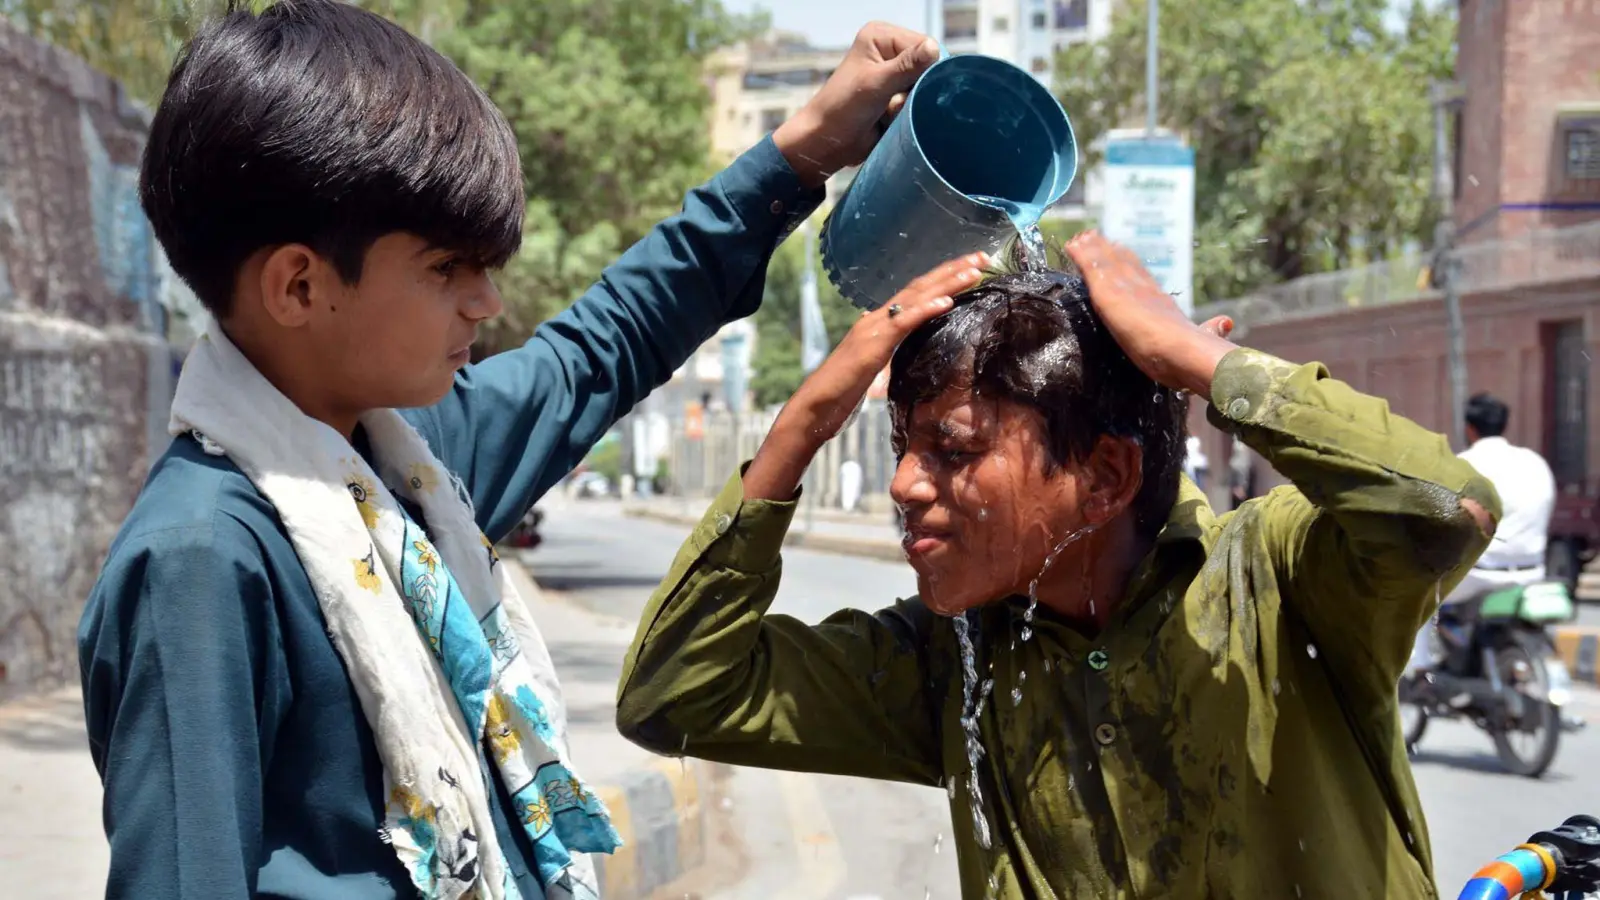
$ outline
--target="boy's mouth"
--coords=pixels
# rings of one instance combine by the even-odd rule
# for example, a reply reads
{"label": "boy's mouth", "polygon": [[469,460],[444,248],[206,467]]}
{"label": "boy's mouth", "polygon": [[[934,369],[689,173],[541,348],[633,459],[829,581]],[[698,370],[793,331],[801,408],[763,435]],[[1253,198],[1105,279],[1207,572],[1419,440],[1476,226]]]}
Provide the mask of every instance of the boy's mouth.
{"label": "boy's mouth", "polygon": [[949,533],[933,529],[920,525],[908,525],[902,540],[903,547],[908,555],[913,557],[925,556],[948,546],[952,537]]}
{"label": "boy's mouth", "polygon": [[453,352],[449,355],[448,360],[457,367],[463,366],[470,361],[471,351],[471,344]]}

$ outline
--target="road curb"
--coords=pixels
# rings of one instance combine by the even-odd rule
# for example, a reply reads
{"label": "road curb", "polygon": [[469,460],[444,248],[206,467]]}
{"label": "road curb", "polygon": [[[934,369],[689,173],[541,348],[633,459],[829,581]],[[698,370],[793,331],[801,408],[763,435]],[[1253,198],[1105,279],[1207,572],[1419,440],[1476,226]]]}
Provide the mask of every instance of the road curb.
{"label": "road curb", "polygon": [[[900,542],[865,538],[856,538],[792,530],[785,536],[784,545],[829,553],[900,562],[905,561],[904,551]],[[692,527],[699,524],[701,518],[638,507],[624,507],[624,516]]]}
{"label": "road curb", "polygon": [[719,765],[699,761],[661,758],[608,783],[594,786],[595,793],[606,805],[623,843],[612,855],[593,855],[602,895],[613,900],[641,900],[694,873],[707,859],[708,820],[716,806],[714,799],[719,789]]}
{"label": "road curb", "polygon": [[[592,783],[590,788],[605,805],[623,844],[612,854],[591,854],[603,896],[611,900],[644,900],[689,877],[703,878],[712,823],[729,767],[708,762],[657,757],[622,774]],[[513,550],[500,548],[501,565],[511,565],[512,579],[529,603],[571,602],[540,590],[532,570]]]}
{"label": "road curb", "polygon": [[1586,684],[1600,686],[1600,651],[1600,628],[1588,626],[1558,626],[1553,631],[1553,639],[1560,658],[1564,661],[1574,680]]}

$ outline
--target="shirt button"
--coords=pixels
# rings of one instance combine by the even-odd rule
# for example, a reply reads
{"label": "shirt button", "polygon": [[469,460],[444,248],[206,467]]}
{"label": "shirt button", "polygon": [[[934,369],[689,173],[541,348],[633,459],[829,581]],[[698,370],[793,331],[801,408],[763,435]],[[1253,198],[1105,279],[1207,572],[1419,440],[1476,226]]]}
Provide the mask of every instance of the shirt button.
{"label": "shirt button", "polygon": [[1235,419],[1241,419],[1250,412],[1250,404],[1249,400],[1243,397],[1238,397],[1231,401],[1228,406],[1226,412],[1229,417]]}
{"label": "shirt button", "polygon": [[772,214],[777,215],[781,215],[784,211],[784,204],[778,200],[774,200],[769,207]]}
{"label": "shirt button", "polygon": [[1096,649],[1089,654],[1087,659],[1088,663],[1092,669],[1098,672],[1103,671],[1107,668],[1109,661],[1108,655],[1105,651]]}
{"label": "shirt button", "polygon": [[1116,732],[1114,727],[1108,723],[1102,723],[1096,727],[1094,734],[1097,742],[1104,746],[1108,746],[1114,742],[1116,738]]}
{"label": "shirt button", "polygon": [[731,528],[732,522],[731,516],[724,514],[719,514],[716,520],[716,531],[718,535],[723,535]]}

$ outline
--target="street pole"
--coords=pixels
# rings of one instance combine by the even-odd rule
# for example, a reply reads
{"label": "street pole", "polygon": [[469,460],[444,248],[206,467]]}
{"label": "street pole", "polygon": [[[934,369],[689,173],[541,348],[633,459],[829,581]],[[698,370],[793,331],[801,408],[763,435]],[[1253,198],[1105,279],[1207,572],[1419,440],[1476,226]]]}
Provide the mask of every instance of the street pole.
{"label": "street pole", "polygon": [[1157,132],[1158,92],[1158,69],[1159,0],[1147,0],[1147,49],[1146,58],[1147,140],[1154,140]]}
{"label": "street pole", "polygon": [[[803,473],[802,486],[804,498],[804,531],[809,534],[814,530],[814,511],[817,500],[815,493],[815,480],[813,476],[816,467],[815,458]],[[814,274],[815,230],[809,220],[803,225],[804,233],[803,263],[805,269],[801,280],[803,285]],[[802,317],[802,341],[806,333],[804,318],[806,314],[804,297],[800,309]],[[810,376],[812,370],[808,367],[805,375]],[[802,357],[806,349],[802,347]]]}
{"label": "street pole", "polygon": [[1431,87],[1434,122],[1434,189],[1440,215],[1435,234],[1435,259],[1447,317],[1447,347],[1451,402],[1449,435],[1453,446],[1465,450],[1466,442],[1463,416],[1467,397],[1467,380],[1464,323],[1457,278],[1459,263],[1456,252],[1453,213],[1454,178],[1451,172],[1446,111],[1454,101],[1452,86],[1435,81]]}

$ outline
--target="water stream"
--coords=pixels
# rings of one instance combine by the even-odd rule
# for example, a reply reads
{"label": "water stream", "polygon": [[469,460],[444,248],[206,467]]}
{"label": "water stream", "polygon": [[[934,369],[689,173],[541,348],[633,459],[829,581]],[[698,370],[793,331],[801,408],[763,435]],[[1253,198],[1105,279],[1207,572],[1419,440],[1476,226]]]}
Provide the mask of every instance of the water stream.
{"label": "water stream", "polygon": [[1024,271],[1041,272],[1048,268],[1048,260],[1046,242],[1037,224],[1041,218],[1044,211],[1042,207],[1029,203],[1021,203],[987,195],[971,195],[972,199],[1001,210],[1009,217],[1020,238]]}
{"label": "water stream", "polygon": [[953,624],[961,654],[963,681],[963,708],[961,720],[969,768],[968,779],[971,809],[976,837],[980,846],[987,851],[991,846],[990,832],[981,791],[979,765],[985,753],[978,724],[992,681],[987,679],[979,686],[976,664],[976,655],[969,612],[954,617]]}

